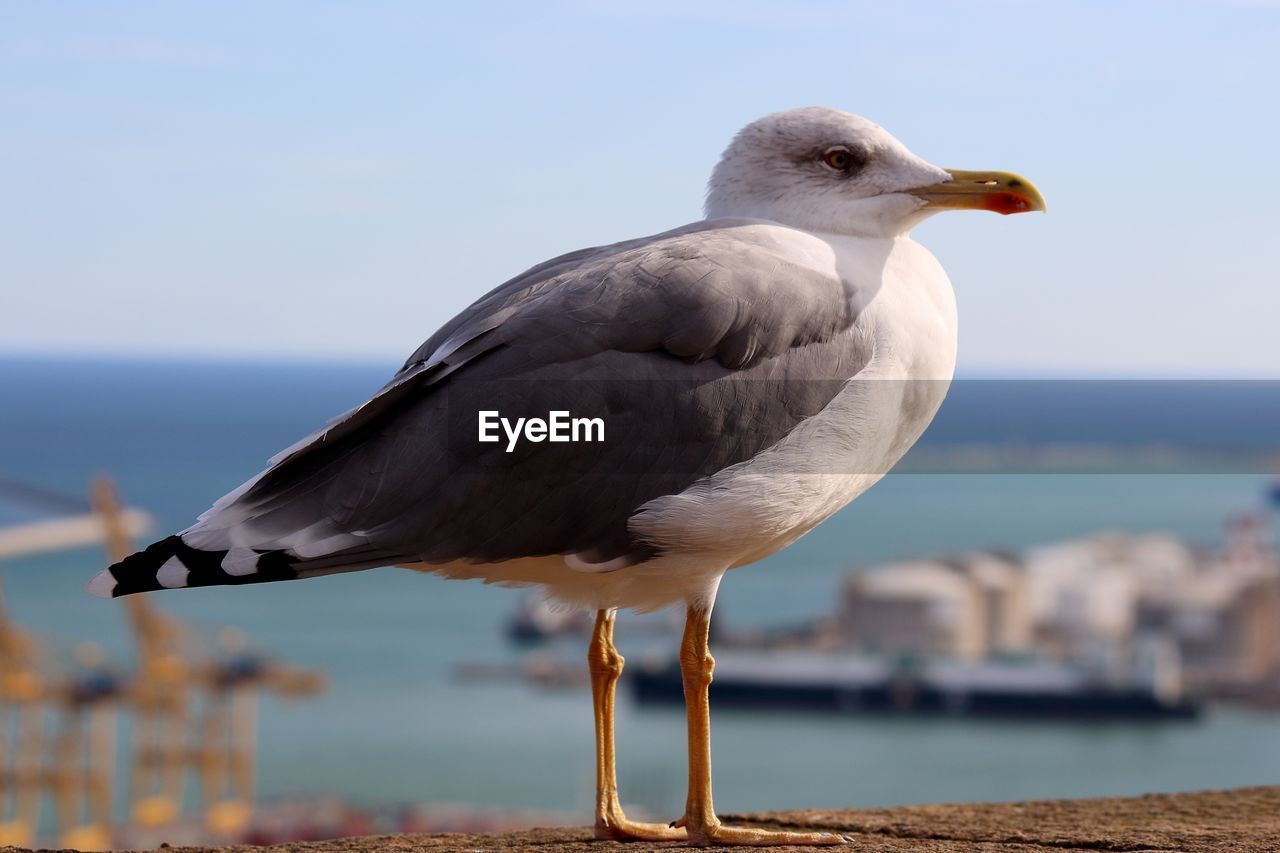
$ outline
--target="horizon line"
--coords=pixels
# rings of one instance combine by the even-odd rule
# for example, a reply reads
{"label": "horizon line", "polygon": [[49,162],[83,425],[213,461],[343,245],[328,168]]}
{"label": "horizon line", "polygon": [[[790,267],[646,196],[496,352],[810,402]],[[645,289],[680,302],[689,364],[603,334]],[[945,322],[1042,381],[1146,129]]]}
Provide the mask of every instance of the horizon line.
{"label": "horizon line", "polygon": [[[164,363],[206,366],[249,366],[254,365],[370,368],[379,367],[397,370],[404,364],[404,357],[354,353],[327,355],[318,353],[277,351],[235,352],[130,351],[118,350],[103,351],[83,350],[54,352],[37,349],[29,350],[0,348],[0,361],[19,361],[52,363],[159,364]],[[956,371],[954,381],[1034,380],[1072,381],[1280,381],[1280,374],[1209,372],[1195,375],[1184,371],[1145,371],[1124,373],[1117,369],[1074,369],[1060,368],[1028,369],[979,366]]]}

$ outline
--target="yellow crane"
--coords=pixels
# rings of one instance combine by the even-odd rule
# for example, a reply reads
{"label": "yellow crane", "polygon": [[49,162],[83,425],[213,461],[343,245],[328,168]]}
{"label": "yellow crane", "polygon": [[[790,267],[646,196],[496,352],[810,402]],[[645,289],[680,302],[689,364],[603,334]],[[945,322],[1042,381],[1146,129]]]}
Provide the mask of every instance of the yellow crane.
{"label": "yellow crane", "polygon": [[[318,672],[297,669],[250,654],[244,634],[230,629],[221,632],[222,655],[215,659],[203,655],[193,633],[154,605],[149,596],[133,596],[122,600],[136,640],[137,666],[127,686],[102,667],[101,652],[82,645],[75,677],[52,677],[39,642],[0,613],[0,755],[0,846],[32,846],[39,828],[41,804],[46,794],[53,793],[59,844],[84,851],[108,849],[113,837],[112,814],[116,738],[115,707],[125,699],[134,717],[129,812],[130,824],[145,829],[172,825],[182,817],[185,780],[194,771],[198,779],[203,823],[212,834],[230,839],[247,829],[253,810],[258,695],[264,690],[286,697],[310,696],[324,689],[326,679]],[[0,529],[0,558],[103,542],[113,563],[133,552],[133,537],[150,527],[146,514],[122,507],[112,482],[101,477],[91,485],[89,507],[74,500],[0,480],[0,492],[53,506],[58,513],[50,519]],[[56,714],[55,726],[48,727],[48,714]]]}
{"label": "yellow crane", "polygon": [[210,831],[225,836],[233,836],[247,826],[251,816],[254,791],[254,758],[256,754],[257,698],[263,688],[286,698],[299,698],[317,694],[324,689],[326,681],[322,673],[294,668],[246,654],[247,637],[232,628],[222,631],[221,644],[230,654],[210,670],[204,709],[202,749],[198,757],[203,793],[206,799],[205,824]]}
{"label": "yellow crane", "polygon": [[43,792],[43,744],[45,684],[41,674],[40,649],[34,638],[11,623],[0,605],[0,710],[0,722],[4,727],[4,737],[0,739],[0,824],[0,846],[31,846],[38,825],[40,800]]}
{"label": "yellow crane", "polygon": [[110,850],[113,833],[113,790],[117,733],[116,712],[123,686],[119,679],[102,668],[102,652],[95,644],[82,644],[77,654],[83,673],[65,685],[57,699],[63,719],[54,743],[54,756],[51,780],[54,789],[59,841],[63,847],[84,851]]}
{"label": "yellow crane", "polygon": [[[142,826],[156,826],[173,822],[181,813],[184,782],[188,769],[198,771],[205,827],[221,836],[234,836],[247,828],[252,815],[258,695],[263,688],[288,698],[314,695],[326,687],[322,673],[297,669],[247,654],[244,635],[230,629],[222,631],[223,659],[201,663],[188,631],[154,606],[149,595],[124,598],[137,641],[138,667],[133,692],[135,723],[132,819]],[[133,544],[125,528],[120,502],[112,483],[100,477],[92,488],[92,504],[103,520],[109,555],[113,563],[133,553]],[[192,720],[192,694],[197,689],[203,698],[198,720]]]}
{"label": "yellow crane", "polygon": [[[134,720],[132,769],[130,787],[132,821],[148,828],[173,823],[180,816],[187,755],[190,691],[195,679],[190,636],[177,621],[155,608],[149,596],[131,596],[123,600],[136,640],[137,665],[130,695]],[[124,526],[120,503],[112,482],[101,476],[91,485],[91,504],[101,519],[109,562],[116,562],[134,552],[132,539]]]}
{"label": "yellow crane", "polygon": [[[111,839],[112,788],[116,734],[115,706],[121,695],[120,681],[102,667],[101,650],[87,643],[77,651],[81,670],[70,678],[48,679],[41,646],[32,636],[12,623],[0,608],[0,705],[3,709],[4,734],[0,776],[3,813],[0,817],[0,845],[31,846],[39,829],[41,804],[46,791],[54,794],[59,842],[66,847],[82,850],[108,850]],[[51,711],[58,716],[53,738],[46,737],[46,715]]]}
{"label": "yellow crane", "polygon": [[[0,734],[0,844],[31,846],[40,828],[41,807],[46,794],[53,794],[59,843],[84,850],[105,849],[111,840],[112,790],[116,738],[115,709],[121,698],[122,684],[103,664],[101,650],[90,644],[82,645],[76,654],[78,666],[68,671],[51,667],[54,662],[33,635],[18,626],[0,608],[0,717],[5,729]],[[81,501],[0,479],[0,497],[23,506],[54,510],[35,520],[0,528],[0,558],[9,558],[101,542],[101,520]],[[118,522],[132,534],[148,529],[151,520],[143,512],[124,509]]]}

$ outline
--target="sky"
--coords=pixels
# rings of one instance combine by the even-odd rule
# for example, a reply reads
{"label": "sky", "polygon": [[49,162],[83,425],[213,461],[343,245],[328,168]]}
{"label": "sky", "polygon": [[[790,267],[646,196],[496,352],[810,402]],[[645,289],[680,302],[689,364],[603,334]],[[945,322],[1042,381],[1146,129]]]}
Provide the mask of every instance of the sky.
{"label": "sky", "polygon": [[1280,271],[1277,256],[1280,4],[1262,0],[1064,3],[1000,0],[969,2],[541,2],[536,4],[407,2],[29,3],[0,0],[0,353],[120,357],[375,360],[394,366],[452,315],[503,280],[562,251],[653,233],[699,218],[706,177],[731,134],[750,120],[779,109],[818,104],[865,114],[939,166],[1014,170],[1034,180],[1049,201],[1049,214],[1002,218],[978,212],[937,216],[914,232],[943,262],[956,288],[960,312],[960,372],[972,375],[1280,377]]}

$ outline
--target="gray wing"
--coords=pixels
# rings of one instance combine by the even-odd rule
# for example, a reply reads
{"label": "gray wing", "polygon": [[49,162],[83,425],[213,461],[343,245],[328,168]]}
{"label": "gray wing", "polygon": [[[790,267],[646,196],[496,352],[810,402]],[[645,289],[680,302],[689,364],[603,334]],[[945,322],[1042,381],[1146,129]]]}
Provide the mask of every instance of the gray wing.
{"label": "gray wing", "polygon": [[[636,538],[627,522],[648,500],[679,492],[717,471],[757,455],[824,407],[869,358],[848,287],[832,273],[797,255],[793,231],[760,223],[723,221],[703,223],[655,237],[566,255],[535,268],[492,291],[432,336],[372,400],[277,457],[273,467],[219,503],[176,542],[147,561],[181,548],[211,553],[243,573],[192,570],[184,585],[270,580],[412,560],[492,562],[520,557],[575,553],[639,562],[655,554],[655,545]],[[521,442],[514,448],[477,441],[478,411],[495,409],[505,418],[542,417],[555,410],[604,421],[604,442],[590,445]],[[183,564],[210,558],[178,553]]]}

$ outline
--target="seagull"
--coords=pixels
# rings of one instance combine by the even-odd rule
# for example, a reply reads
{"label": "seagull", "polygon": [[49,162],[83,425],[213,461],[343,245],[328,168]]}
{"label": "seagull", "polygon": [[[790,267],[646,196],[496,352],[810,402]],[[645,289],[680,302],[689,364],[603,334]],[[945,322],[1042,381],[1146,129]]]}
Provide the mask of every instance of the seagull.
{"label": "seagull", "polygon": [[[1044,198],[1028,180],[1009,173],[945,169],[929,164],[867,118],[815,106],[775,113],[748,124],[730,142],[709,179],[703,220],[648,237],[568,253],[533,267],[486,294],[432,335],[372,398],[275,456],[266,470],[218,501],[193,525],[109,567],[89,582],[89,591],[106,598],[162,589],[291,580],[389,566],[509,586],[539,586],[555,601],[597,612],[589,649],[597,757],[596,838],[685,842],[691,845],[831,845],[849,840],[826,833],[763,830],[721,824],[712,802],[709,701],[714,661],[707,645],[711,613],[722,576],[786,547],[879,481],[924,432],[946,395],[957,355],[957,318],[952,286],[936,258],[908,236],[914,226],[938,211],[980,209],[1005,214],[1045,210]],[[632,822],[619,804],[614,757],[614,693],[625,662],[612,643],[617,610],[649,611],[682,605],[686,624],[679,652],[688,724],[688,788],[684,816],[668,825]]]}

